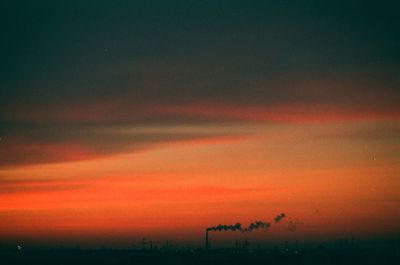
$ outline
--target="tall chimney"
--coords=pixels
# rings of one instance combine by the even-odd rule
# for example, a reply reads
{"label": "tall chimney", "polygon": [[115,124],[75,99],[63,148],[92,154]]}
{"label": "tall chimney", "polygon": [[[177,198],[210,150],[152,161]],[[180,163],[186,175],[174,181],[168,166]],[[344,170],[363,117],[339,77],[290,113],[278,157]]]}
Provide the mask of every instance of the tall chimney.
{"label": "tall chimney", "polygon": [[207,228],[206,230],[205,243],[205,249],[207,250],[209,248],[208,233],[209,232]]}

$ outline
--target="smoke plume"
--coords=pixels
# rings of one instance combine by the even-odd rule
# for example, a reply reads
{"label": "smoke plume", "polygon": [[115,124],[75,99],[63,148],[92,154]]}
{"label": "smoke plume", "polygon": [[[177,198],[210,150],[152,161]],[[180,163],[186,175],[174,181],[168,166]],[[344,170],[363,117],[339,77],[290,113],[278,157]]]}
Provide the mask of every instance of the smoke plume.
{"label": "smoke plume", "polygon": [[252,223],[248,226],[248,227],[244,229],[244,232],[253,231],[253,230],[262,229],[267,229],[269,228],[271,224],[269,223],[264,222],[260,221],[256,221]]}
{"label": "smoke plume", "polygon": [[229,231],[227,230],[234,231],[244,231],[240,223],[237,223],[233,225],[221,225],[221,224],[214,227],[211,227],[207,228],[207,231]]}
{"label": "smoke plume", "polygon": [[[205,230],[210,231],[235,231],[248,232],[259,229],[268,229],[271,225],[271,223],[260,221],[257,221],[250,223],[248,227],[244,228],[242,226],[240,223],[238,223],[231,225],[224,225],[220,224],[216,226],[212,227],[209,227]],[[286,216],[283,212],[274,218],[275,223],[277,223],[281,221]]]}
{"label": "smoke plume", "polygon": [[278,215],[274,218],[275,223],[277,223],[281,221],[284,217],[285,217],[287,216],[283,213],[282,213]]}

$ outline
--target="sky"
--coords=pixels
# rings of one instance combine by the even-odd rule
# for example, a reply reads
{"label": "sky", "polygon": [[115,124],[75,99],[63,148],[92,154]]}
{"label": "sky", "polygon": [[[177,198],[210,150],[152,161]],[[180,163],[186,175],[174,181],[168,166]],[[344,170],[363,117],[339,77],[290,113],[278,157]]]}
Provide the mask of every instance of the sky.
{"label": "sky", "polygon": [[[0,242],[52,242],[56,244],[130,244],[144,237],[161,242],[166,239],[201,245],[206,227],[240,222],[244,226],[258,219],[272,223],[268,231],[257,231],[244,235],[259,241],[313,238],[319,240],[342,237],[400,236],[400,49],[399,20],[395,1],[199,1],[22,1],[5,4],[0,16],[2,27],[0,80]],[[240,232],[212,232],[212,241],[216,246],[227,238],[244,237]],[[281,212],[287,215],[280,223],[274,223],[272,219]]]}

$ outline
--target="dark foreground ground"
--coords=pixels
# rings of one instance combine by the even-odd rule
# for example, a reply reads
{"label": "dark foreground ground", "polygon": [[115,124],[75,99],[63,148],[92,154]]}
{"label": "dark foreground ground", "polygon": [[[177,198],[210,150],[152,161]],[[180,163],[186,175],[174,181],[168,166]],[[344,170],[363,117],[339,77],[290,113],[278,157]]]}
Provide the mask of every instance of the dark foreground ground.
{"label": "dark foreground ground", "polygon": [[226,264],[334,264],[400,264],[399,254],[397,249],[386,249],[374,250],[350,249],[344,250],[316,249],[304,251],[280,252],[269,250],[211,250],[207,251],[201,250],[182,250],[178,251],[170,250],[134,250],[112,249],[64,249],[42,250],[13,250],[9,249],[0,251],[0,264],[6,265],[10,264],[36,264],[40,265],[55,264],[70,264],[74,265],[85,264],[151,264],[217,264],[221,265]]}

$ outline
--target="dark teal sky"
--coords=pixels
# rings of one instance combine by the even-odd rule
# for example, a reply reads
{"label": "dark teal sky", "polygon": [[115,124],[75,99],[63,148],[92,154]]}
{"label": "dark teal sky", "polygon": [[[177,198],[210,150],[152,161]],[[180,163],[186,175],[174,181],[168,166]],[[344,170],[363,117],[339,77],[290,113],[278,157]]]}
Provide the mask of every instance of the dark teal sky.
{"label": "dark teal sky", "polygon": [[[128,95],[136,103],[156,100],[169,102],[214,100],[252,103],[256,98],[260,103],[293,100],[291,89],[282,93],[278,88],[270,88],[258,95],[251,87],[258,82],[284,82],[291,85],[301,80],[337,79],[358,82],[371,81],[377,95],[392,93],[386,99],[398,98],[399,40],[398,28],[399,22],[394,2],[348,1],[329,3],[322,1],[77,1],[23,1],[4,8],[2,45],[3,69],[1,101],[4,109],[19,102],[46,104],[52,101],[110,99]],[[149,88],[149,79],[158,79],[162,85]],[[10,119],[6,113],[3,118]]]}
{"label": "dark teal sky", "polygon": [[[3,4],[1,19],[2,26],[0,96],[0,132],[4,139],[16,138],[20,141],[56,141],[61,138],[65,130],[94,124],[98,126],[119,123],[134,125],[149,122],[187,122],[237,120],[241,117],[213,117],[185,110],[187,106],[211,106],[218,109],[228,106],[235,108],[269,108],[298,109],[300,117],[305,112],[310,115],[328,112],[330,116],[353,114],[360,116],[398,117],[400,97],[400,43],[398,7],[395,1],[263,1],[10,1]],[[184,106],[166,114],[154,113],[154,108],[167,109],[172,106]],[[52,127],[63,128],[56,133]]]}

